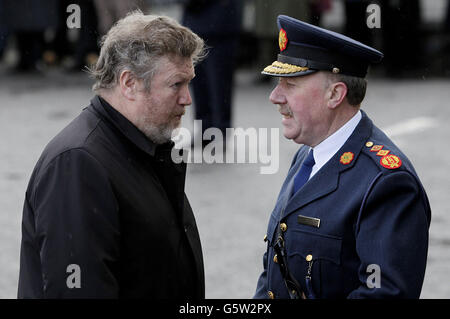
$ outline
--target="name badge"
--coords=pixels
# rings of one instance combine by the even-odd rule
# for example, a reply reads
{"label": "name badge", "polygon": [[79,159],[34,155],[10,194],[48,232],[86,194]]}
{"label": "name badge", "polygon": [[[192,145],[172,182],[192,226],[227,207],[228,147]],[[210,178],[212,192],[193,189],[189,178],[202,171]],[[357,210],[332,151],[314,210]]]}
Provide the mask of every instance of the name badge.
{"label": "name badge", "polygon": [[306,216],[300,215],[298,215],[298,223],[301,224],[310,226],[318,228],[320,227],[320,219]]}

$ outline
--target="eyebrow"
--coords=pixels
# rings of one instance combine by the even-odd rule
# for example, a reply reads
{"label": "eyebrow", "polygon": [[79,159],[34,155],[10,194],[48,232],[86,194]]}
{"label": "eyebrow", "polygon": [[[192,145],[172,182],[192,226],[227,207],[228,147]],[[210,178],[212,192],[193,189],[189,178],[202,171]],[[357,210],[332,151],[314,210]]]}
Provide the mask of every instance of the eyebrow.
{"label": "eyebrow", "polygon": [[279,83],[287,83],[288,81],[296,83],[294,82],[296,81],[292,81],[292,79],[285,77],[280,77],[279,79]]}
{"label": "eyebrow", "polygon": [[191,81],[195,76],[195,72],[191,78],[191,75],[187,75],[186,73],[182,73],[178,72],[168,77],[166,81],[169,82],[173,81],[174,78],[181,78],[182,81]]}

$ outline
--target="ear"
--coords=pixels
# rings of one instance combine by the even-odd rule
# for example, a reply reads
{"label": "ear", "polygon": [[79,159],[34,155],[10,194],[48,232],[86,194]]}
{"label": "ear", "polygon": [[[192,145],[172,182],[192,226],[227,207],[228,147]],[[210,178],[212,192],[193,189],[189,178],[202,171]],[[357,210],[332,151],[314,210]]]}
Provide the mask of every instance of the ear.
{"label": "ear", "polygon": [[342,82],[335,82],[330,85],[327,91],[326,97],[327,99],[327,105],[328,107],[333,109],[339,106],[347,95],[347,86]]}
{"label": "ear", "polygon": [[119,80],[119,85],[121,94],[127,99],[133,101],[136,99],[136,94],[138,90],[138,80],[131,71],[127,70],[123,70],[120,75]]}

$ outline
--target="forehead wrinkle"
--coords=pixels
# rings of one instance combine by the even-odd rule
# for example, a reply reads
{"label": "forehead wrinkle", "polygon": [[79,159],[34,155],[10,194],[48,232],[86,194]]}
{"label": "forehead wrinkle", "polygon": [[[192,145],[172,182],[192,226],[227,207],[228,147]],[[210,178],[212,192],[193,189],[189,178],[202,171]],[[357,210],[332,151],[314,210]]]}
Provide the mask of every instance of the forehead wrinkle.
{"label": "forehead wrinkle", "polygon": [[173,62],[169,60],[166,60],[163,67],[161,68],[160,72],[164,74],[166,82],[170,82],[173,78],[178,76],[182,78],[182,80],[189,81],[195,76],[194,69],[192,65],[193,64],[188,62],[184,63],[177,61]]}
{"label": "forehead wrinkle", "polygon": [[195,74],[191,74],[184,72],[177,72],[173,74],[169,74],[167,78],[166,77],[166,82],[170,82],[174,80],[175,79],[180,80],[184,82],[188,82],[194,78],[195,76]]}

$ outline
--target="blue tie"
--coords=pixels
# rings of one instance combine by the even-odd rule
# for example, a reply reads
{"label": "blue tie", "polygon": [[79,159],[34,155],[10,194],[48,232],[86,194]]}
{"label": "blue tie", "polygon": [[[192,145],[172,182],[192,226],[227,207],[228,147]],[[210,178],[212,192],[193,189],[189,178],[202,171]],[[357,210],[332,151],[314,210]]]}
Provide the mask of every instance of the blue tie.
{"label": "blue tie", "polygon": [[315,164],[315,161],[313,155],[313,149],[311,149],[308,155],[302,164],[302,165],[299,171],[296,175],[294,179],[294,185],[293,194],[295,194],[308,180],[312,170],[312,168]]}

